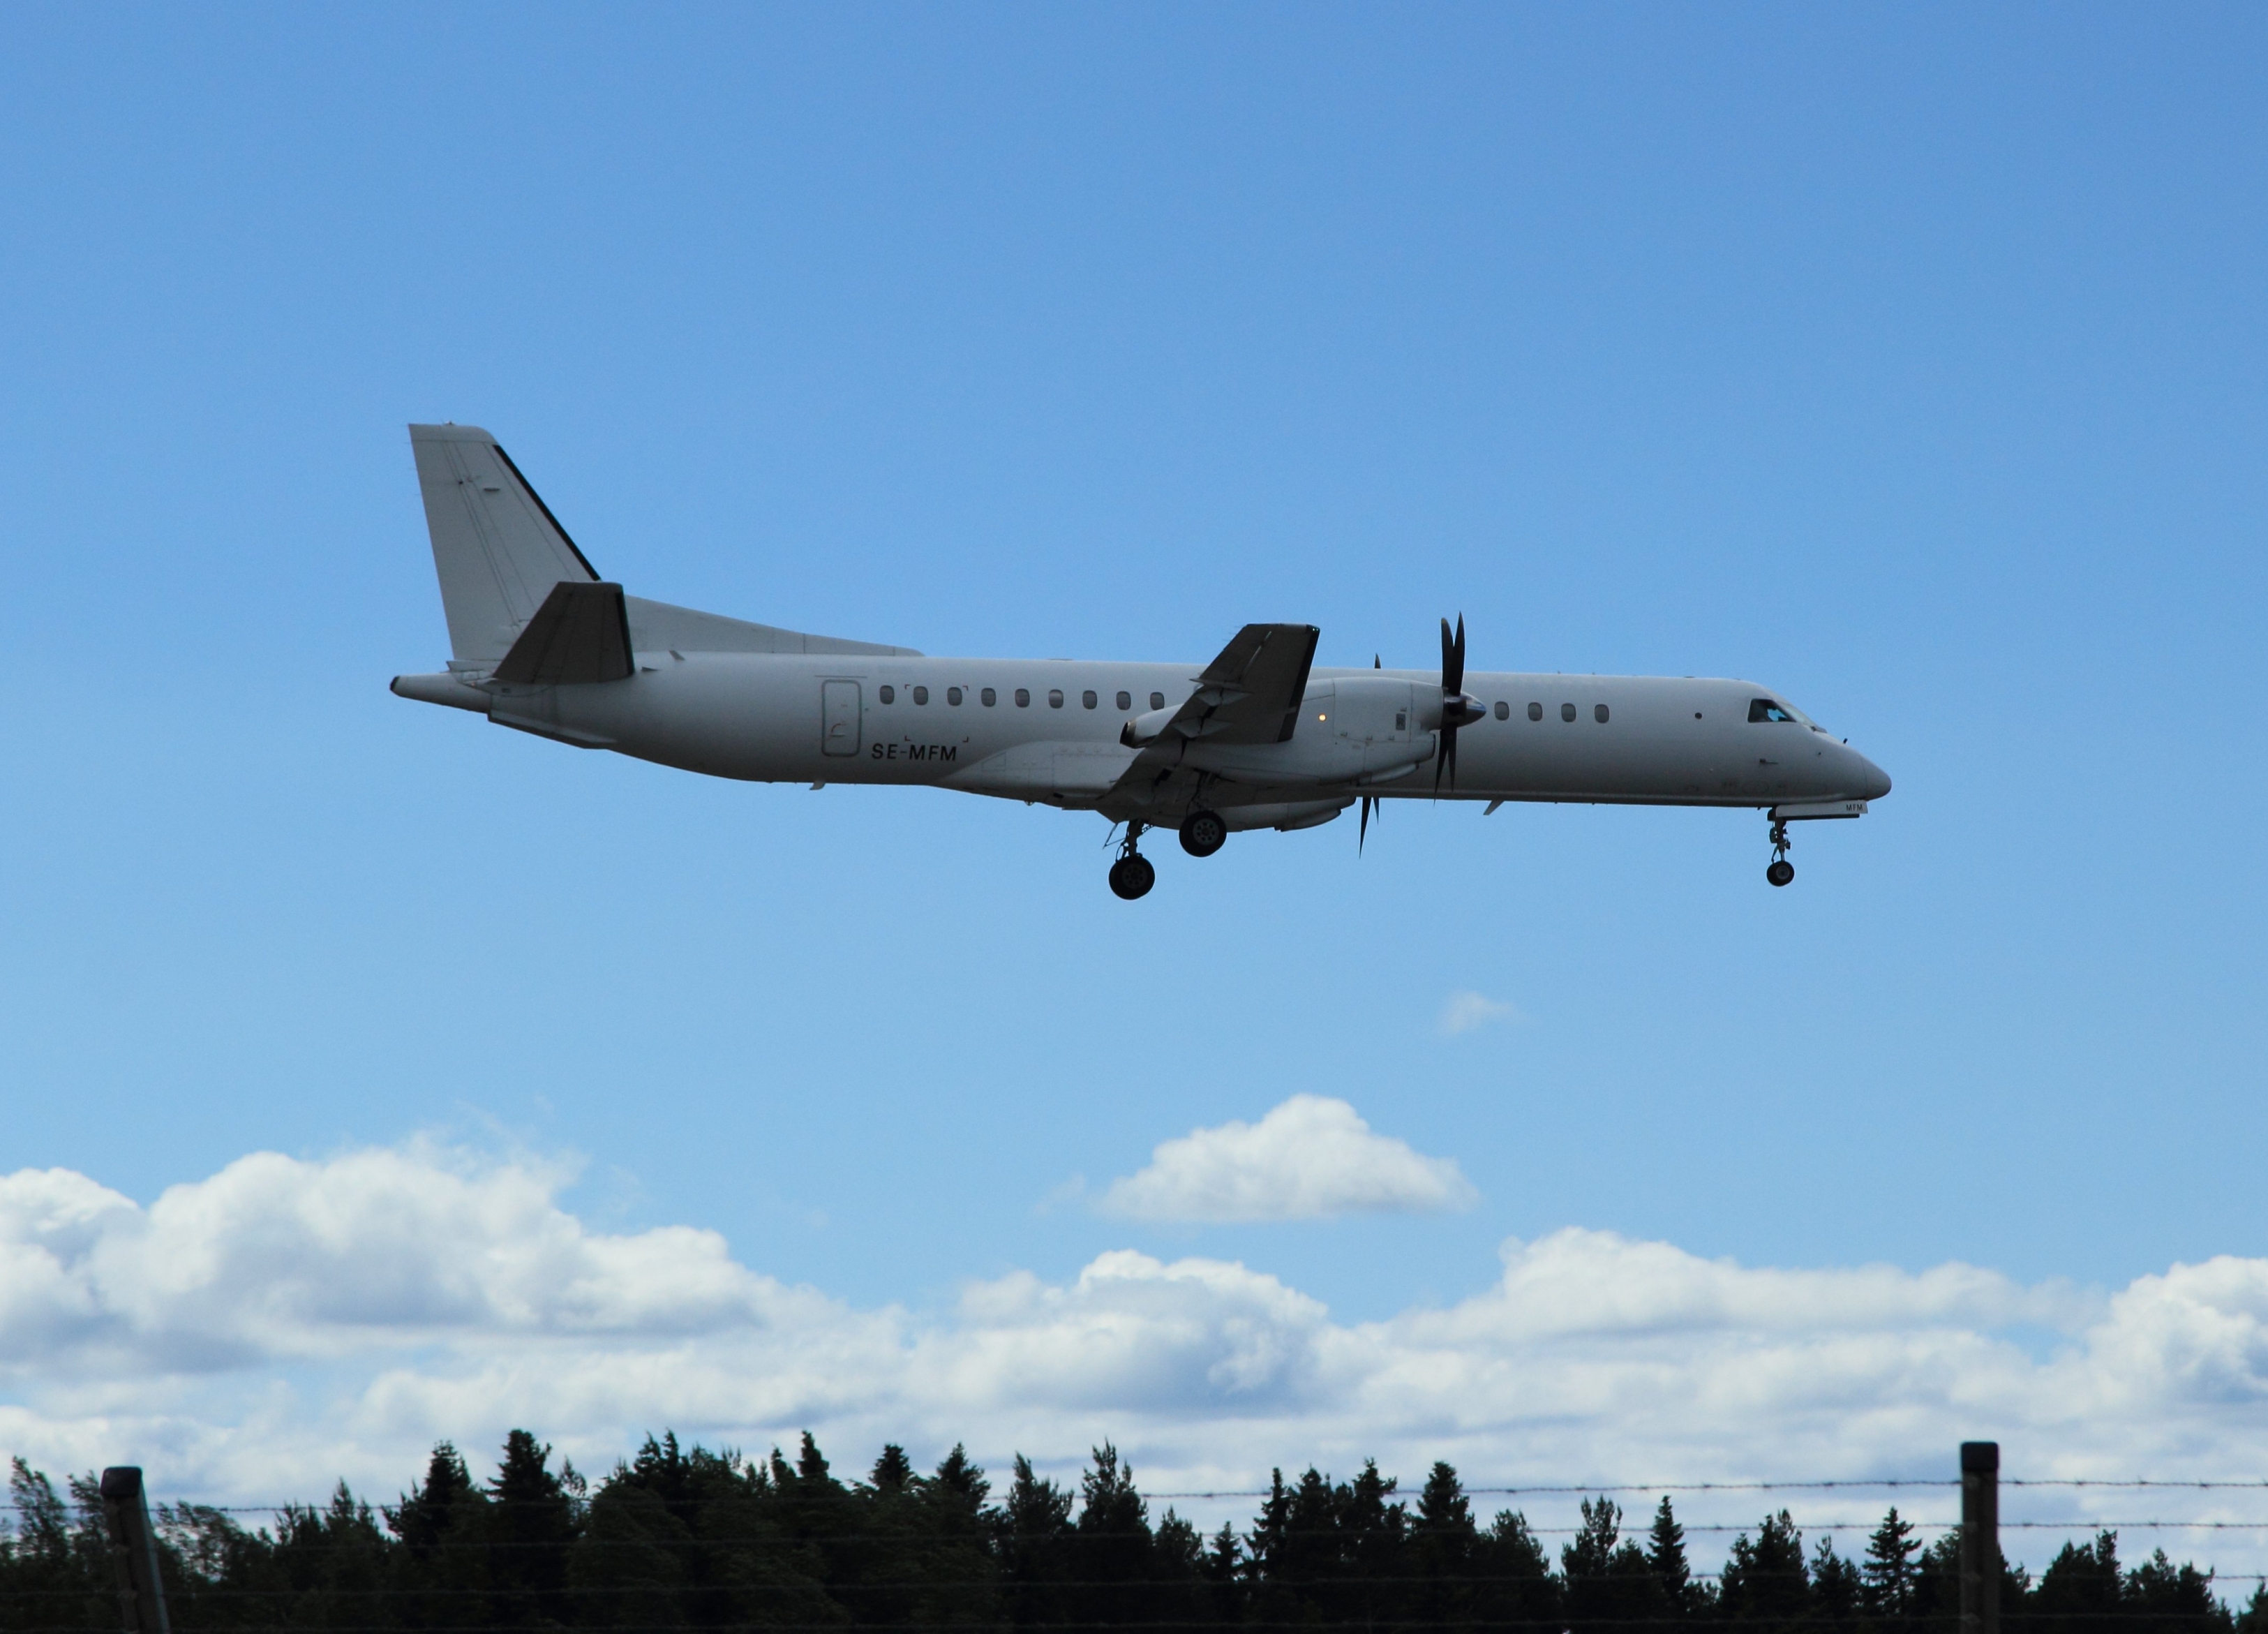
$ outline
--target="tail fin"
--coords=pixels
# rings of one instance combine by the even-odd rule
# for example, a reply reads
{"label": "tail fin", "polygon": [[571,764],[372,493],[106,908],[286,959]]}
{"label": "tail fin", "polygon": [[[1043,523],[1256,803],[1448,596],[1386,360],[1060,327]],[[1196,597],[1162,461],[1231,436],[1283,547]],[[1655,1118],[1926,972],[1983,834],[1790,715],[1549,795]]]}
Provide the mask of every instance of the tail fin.
{"label": "tail fin", "polygon": [[490,662],[503,659],[559,583],[594,583],[600,578],[490,433],[474,426],[412,424],[409,429],[453,655],[459,661]]}

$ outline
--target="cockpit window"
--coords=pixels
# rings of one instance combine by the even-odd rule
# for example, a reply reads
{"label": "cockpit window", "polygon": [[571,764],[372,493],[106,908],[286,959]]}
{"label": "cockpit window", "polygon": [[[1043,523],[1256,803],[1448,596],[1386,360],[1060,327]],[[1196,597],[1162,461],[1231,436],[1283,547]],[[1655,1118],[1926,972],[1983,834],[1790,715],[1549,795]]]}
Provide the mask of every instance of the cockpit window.
{"label": "cockpit window", "polygon": [[1749,723],[1778,722],[1796,723],[1800,718],[1786,706],[1769,698],[1756,698],[1751,701],[1749,716]]}

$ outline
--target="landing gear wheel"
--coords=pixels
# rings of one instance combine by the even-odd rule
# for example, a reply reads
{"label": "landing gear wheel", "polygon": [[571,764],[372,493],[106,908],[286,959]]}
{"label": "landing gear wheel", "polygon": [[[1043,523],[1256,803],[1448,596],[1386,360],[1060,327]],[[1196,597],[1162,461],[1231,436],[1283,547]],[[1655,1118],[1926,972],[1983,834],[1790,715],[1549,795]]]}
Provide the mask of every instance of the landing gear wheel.
{"label": "landing gear wheel", "polygon": [[1775,858],[1767,868],[1766,876],[1770,884],[1776,887],[1782,887],[1791,883],[1794,877],[1794,868],[1786,858],[1790,844],[1786,821],[1782,819],[1772,823],[1770,835]]}
{"label": "landing gear wheel", "polygon": [[1131,901],[1140,898],[1152,889],[1155,877],[1153,865],[1145,858],[1138,854],[1129,854],[1113,864],[1108,872],[1108,883],[1114,894],[1123,900]]}
{"label": "landing gear wheel", "polygon": [[1217,814],[1208,811],[1192,811],[1182,823],[1179,832],[1180,842],[1186,853],[1197,857],[1209,857],[1219,850],[1225,843],[1227,832],[1224,821]]}

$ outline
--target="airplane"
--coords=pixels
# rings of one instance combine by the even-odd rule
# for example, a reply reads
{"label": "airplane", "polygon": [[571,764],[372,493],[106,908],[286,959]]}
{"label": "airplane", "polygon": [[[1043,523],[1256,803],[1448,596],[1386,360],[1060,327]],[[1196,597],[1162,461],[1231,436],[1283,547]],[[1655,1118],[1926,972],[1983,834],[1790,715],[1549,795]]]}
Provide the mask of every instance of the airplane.
{"label": "airplane", "polygon": [[1771,689],[1742,680],[1467,672],[1464,622],[1442,620],[1440,671],[1314,667],[1318,628],[1302,622],[1246,623],[1209,664],[932,658],[912,649],[792,631],[635,597],[600,576],[501,445],[484,429],[447,423],[409,427],[453,652],[444,671],[394,677],[396,696],[482,714],[492,723],[585,749],[605,749],[700,774],[748,781],[923,785],[1104,815],[1122,835],[1108,882],[1123,900],[1145,896],[1156,877],[1138,843],[1147,830],[1171,827],[1190,857],[1211,857],[1234,831],[1312,828],[1360,804],[1359,851],[1373,814],[1391,799],[1619,804],[1767,809],[1774,887],[1793,881],[1788,823],[1859,817],[1892,786],[1885,773]]}

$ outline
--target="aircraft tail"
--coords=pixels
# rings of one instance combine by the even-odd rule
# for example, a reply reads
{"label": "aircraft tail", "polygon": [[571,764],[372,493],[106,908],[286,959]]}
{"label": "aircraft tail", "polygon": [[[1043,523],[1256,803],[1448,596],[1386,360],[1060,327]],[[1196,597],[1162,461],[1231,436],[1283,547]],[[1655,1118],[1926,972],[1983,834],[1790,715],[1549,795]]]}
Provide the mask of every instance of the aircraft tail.
{"label": "aircraft tail", "polygon": [[412,424],[409,430],[454,659],[491,664],[504,658],[558,585],[597,583],[599,576],[490,432],[474,426]]}

